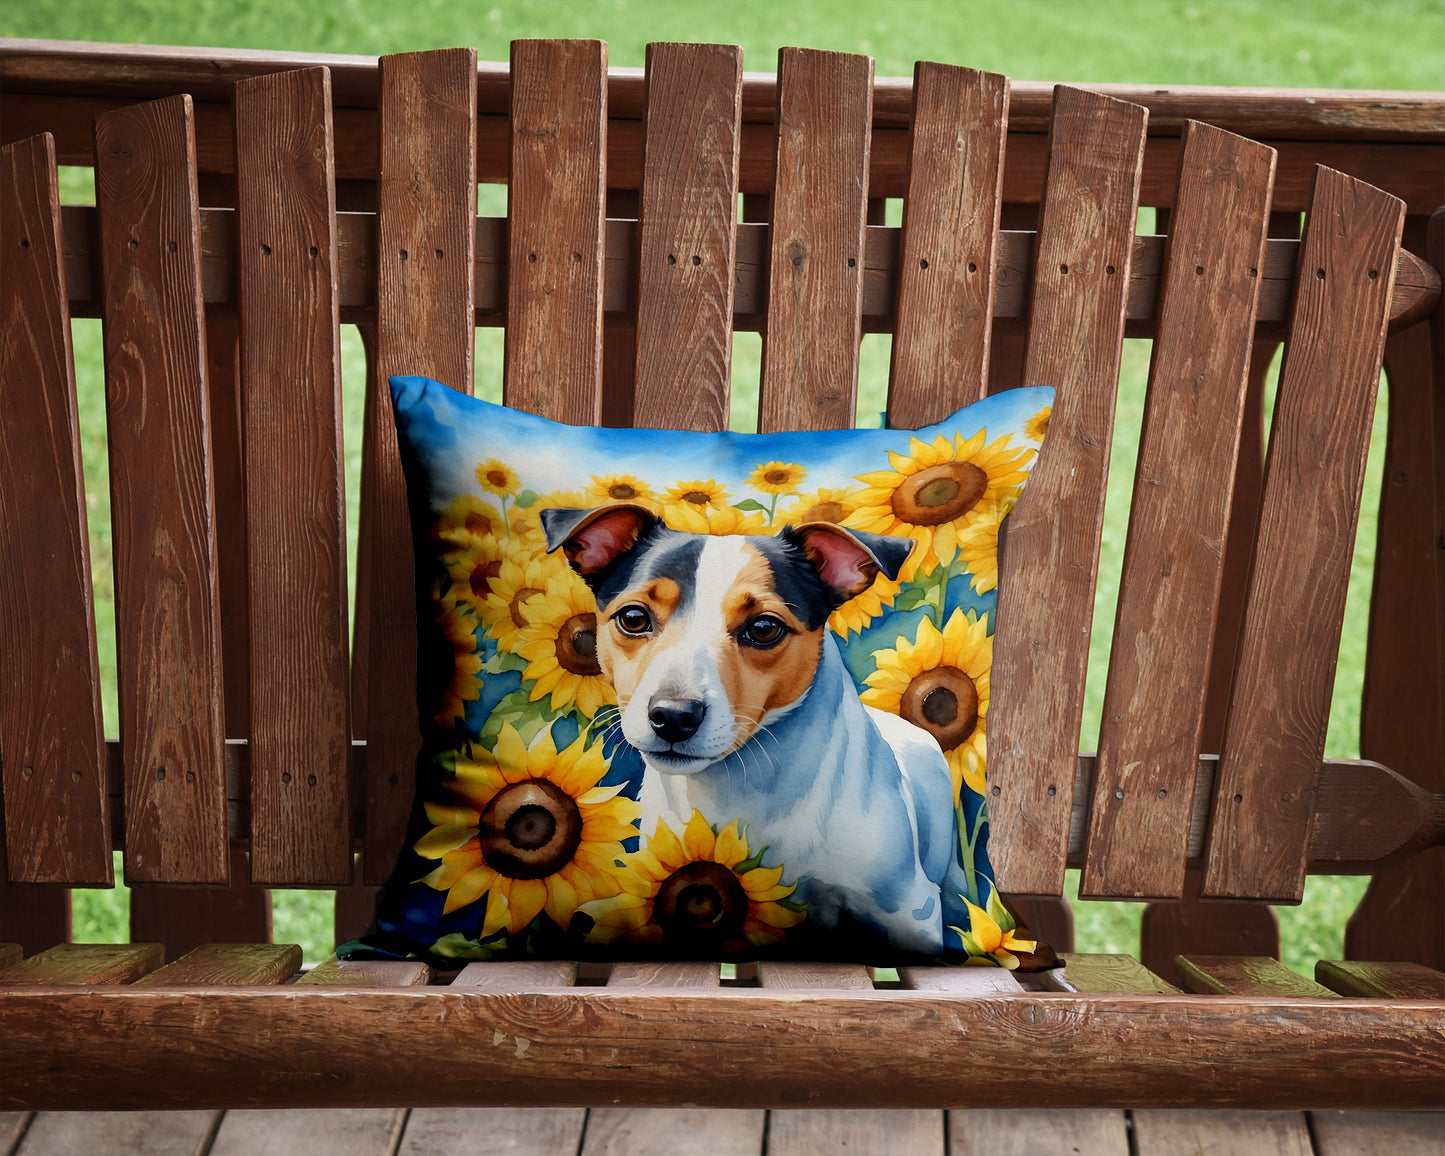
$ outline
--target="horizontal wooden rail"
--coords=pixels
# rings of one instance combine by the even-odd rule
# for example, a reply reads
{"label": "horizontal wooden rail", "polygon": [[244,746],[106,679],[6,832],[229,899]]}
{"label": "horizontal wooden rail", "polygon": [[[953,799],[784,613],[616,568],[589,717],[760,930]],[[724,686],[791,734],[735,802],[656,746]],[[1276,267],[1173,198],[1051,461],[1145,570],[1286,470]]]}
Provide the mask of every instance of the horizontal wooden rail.
{"label": "horizontal wooden rail", "polygon": [[[369,213],[339,213],[338,218],[340,301],[343,321],[355,320],[376,303],[376,217]],[[73,316],[101,315],[98,223],[94,207],[71,205],[63,208],[66,269]],[[863,322],[865,332],[892,332],[896,306],[900,228],[870,225],[866,234]],[[475,291],[476,320],[478,325],[499,326],[505,321],[506,219],[484,216],[476,220]],[[204,209],[201,214],[203,295],[208,306],[236,305],[236,230],[232,209]],[[741,330],[761,329],[766,298],[768,225],[739,224],[737,242],[734,327]],[[1129,337],[1153,337],[1166,238],[1157,234],[1136,237],[1126,317]],[[995,318],[1020,321],[1026,313],[1036,234],[1004,230],[1000,238]],[[607,221],[604,310],[613,316],[635,312],[636,258],[636,221]],[[1280,329],[1286,321],[1300,241],[1274,238],[1268,244],[1261,282],[1258,325],[1263,330]],[[1402,252],[1392,302],[1391,327],[1403,326],[1428,315],[1441,291],[1440,273],[1413,254]]]}
{"label": "horizontal wooden rail", "polygon": [[[0,38],[0,92],[121,96],[135,101],[186,90],[199,100],[228,100],[236,80],[283,70],[323,65],[331,68],[334,97],[338,107],[375,108],[378,102],[377,58],[372,56],[263,51],[225,48],[177,47]],[[1242,135],[1291,139],[1445,141],[1445,93],[1431,92],[1098,84],[1089,89],[1149,107],[1151,136],[1179,136],[1186,119],[1200,119]],[[1047,129],[1054,85],[1046,82],[1014,81],[1011,90],[1009,120],[1012,131],[1041,133]],[[877,77],[874,82],[873,119],[876,126],[906,127],[912,110],[912,80],[905,77]],[[641,119],[643,111],[643,70],[613,66],[608,72],[608,104],[611,117]],[[745,74],[742,105],[744,122],[771,124],[776,114],[776,81],[771,71]],[[505,114],[511,89],[508,65],[484,61],[478,65],[478,101],[481,114]],[[771,69],[774,59],[747,61]]]}
{"label": "horizontal wooden rail", "polygon": [[[1380,764],[1366,761],[1324,760],[1309,847],[1309,871],[1313,874],[1372,874],[1427,847],[1445,843],[1445,795],[1434,795]],[[245,740],[227,740],[226,761],[228,828],[232,840],[246,840],[250,824],[249,745]],[[1078,758],[1069,838],[1068,866],[1082,867],[1086,850],[1087,812],[1093,789],[1095,759],[1091,753]],[[1199,759],[1188,845],[1189,864],[1197,868],[1202,862],[1217,758],[1210,754]],[[115,847],[123,849],[125,832],[121,744],[112,740],[107,744],[109,801]],[[367,748],[364,741],[352,741],[351,791],[353,831],[363,831]]]}

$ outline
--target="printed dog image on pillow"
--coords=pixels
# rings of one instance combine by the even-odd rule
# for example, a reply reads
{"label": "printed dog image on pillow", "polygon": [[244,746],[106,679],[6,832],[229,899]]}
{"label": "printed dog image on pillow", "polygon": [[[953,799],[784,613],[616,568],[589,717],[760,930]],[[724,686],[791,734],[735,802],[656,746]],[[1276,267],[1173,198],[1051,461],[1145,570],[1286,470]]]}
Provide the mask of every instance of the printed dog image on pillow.
{"label": "printed dog image on pillow", "polygon": [[419,701],[424,738],[407,847],[381,895],[372,933],[342,949],[343,956],[416,956],[449,966],[489,958],[813,958],[881,964],[941,960],[1014,967],[1048,955],[1019,926],[991,881],[983,787],[1000,524],[1020,494],[1047,428],[1052,390],[1019,388],[984,400],[927,429],[756,435],[565,427],[456,393],[424,378],[391,379],[412,511],[420,607]]}

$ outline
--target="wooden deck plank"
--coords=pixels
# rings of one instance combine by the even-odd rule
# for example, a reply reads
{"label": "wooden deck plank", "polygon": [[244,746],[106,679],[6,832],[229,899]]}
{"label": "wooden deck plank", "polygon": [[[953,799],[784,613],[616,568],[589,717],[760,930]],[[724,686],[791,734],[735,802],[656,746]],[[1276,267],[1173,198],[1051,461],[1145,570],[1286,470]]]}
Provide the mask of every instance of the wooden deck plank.
{"label": "wooden deck plank", "polygon": [[641,427],[718,431],[728,426],[737,213],[737,182],[743,50],[734,46],[695,44],[651,44],[647,50],[647,109],[638,225],[637,324],[632,424]]}
{"label": "wooden deck plank", "polygon": [[476,1156],[483,1152],[500,1156],[576,1156],[580,1149],[587,1113],[583,1108],[417,1108],[409,1113],[396,1156]]}
{"label": "wooden deck plank", "polygon": [[1323,748],[1385,332],[1385,319],[1404,217],[1404,203],[1357,180],[1321,168],[1301,250],[1301,268],[1272,425],[1258,535],[1231,702],[1216,782],[1203,896],[1297,903],[1302,896],[1308,856],[1306,847]]}
{"label": "wooden deck plank", "polygon": [[943,1111],[923,1109],[823,1109],[773,1110],[769,1115],[767,1146],[768,1156],[817,1156],[821,1153],[847,1153],[851,1156],[945,1156],[945,1121]]}
{"label": "wooden deck plank", "polygon": [[1304,1113],[1251,1111],[1238,1112],[1173,1109],[1133,1111],[1132,1116],[1136,1156],[1178,1156],[1182,1153],[1229,1153],[1233,1156],[1314,1156]]}
{"label": "wooden deck plank", "polygon": [[426,375],[466,394],[472,390],[476,184],[476,50],[460,48],[381,57],[379,68],[381,129],[377,224],[377,316],[375,368],[367,391],[361,502],[367,518],[367,701],[366,850],[362,865],[366,884],[384,884],[402,848],[415,785],[415,763],[421,742],[416,705],[416,608],[411,528],[388,382],[392,375]]}
{"label": "wooden deck plank", "polygon": [[1011,727],[990,735],[988,756],[990,852],[998,887],[1009,894],[1062,894],[1097,565],[1147,116],[1146,109],[1062,85],[1056,91],[1045,197],[1040,213],[1023,384],[1055,386],[1048,447],[1035,463],[1023,501],[1011,516],[1008,533],[1009,581],[1000,585],[992,683],[990,714],[1011,719]]}
{"label": "wooden deck plank", "polygon": [[25,675],[6,694],[0,714],[0,745],[4,750],[5,841],[11,878],[18,881],[112,885],[113,877],[89,547],[54,147],[49,134],[7,144],[0,152],[0,251],[5,252],[5,275],[0,280],[0,446],[0,542],[47,544],[47,549],[6,548],[0,555],[0,666]]}
{"label": "wooden deck plank", "polygon": [[271,1110],[235,1109],[226,1112],[207,1156],[351,1156],[392,1156],[406,1119],[406,1110],[387,1108],[360,1108],[356,1109],[305,1109]]}
{"label": "wooden deck plank", "polygon": [[238,82],[235,99],[240,292],[251,641],[251,864],[253,880],[271,884],[345,884],[351,882],[349,671],[336,270],[337,266],[330,77],[324,69],[281,73]]}
{"label": "wooden deck plank", "polygon": [[0,1152],[7,1156],[13,1156],[17,1145],[33,1118],[33,1113],[19,1111],[15,1112],[0,1112]]}
{"label": "wooden deck plank", "polygon": [[959,406],[983,397],[987,391],[1010,82],[1004,75],[920,61],[914,67],[912,129],[909,140],[909,170],[898,261],[898,324],[893,344],[888,409],[892,425],[912,430],[942,419]]}
{"label": "wooden deck plank", "polygon": [[947,1113],[951,1156],[1038,1156],[1042,1153],[1067,1153],[1071,1156],[1131,1156],[1125,1112],[1118,1110],[1071,1109],[953,1109]]}
{"label": "wooden deck plank", "polygon": [[1335,994],[1331,990],[1296,973],[1275,959],[1267,957],[1217,956],[1181,956],[1176,961],[1176,968],[1184,990],[1199,993],[1319,996],[1329,997]]}
{"label": "wooden deck plank", "polygon": [[111,481],[119,719],[125,773],[126,881],[222,884],[229,880],[224,753],[225,727],[216,538],[193,115],[189,95],[113,111],[97,120],[95,185],[102,246],[107,437]]}
{"label": "wooden deck plank", "polygon": [[763,432],[853,427],[864,276],[873,61],[867,56],[784,47],[779,53],[776,181],[771,197],[767,314],[759,398],[758,429]]}
{"label": "wooden deck plank", "polygon": [[222,1112],[198,1110],[194,1111],[95,1111],[37,1112],[15,1156],[79,1156],[85,1154],[112,1156],[204,1156]]}
{"label": "wooden deck plank", "polygon": [[1204,718],[1211,642],[1219,599],[1234,473],[1246,403],[1251,343],[1267,231],[1275,150],[1205,125],[1191,124],[1186,130],[1180,164],[1179,193],[1171,218],[1159,312],[1097,752],[1088,852],[1079,890],[1082,898],[1180,898],[1184,892],[1188,832]]}
{"label": "wooden deck plank", "polygon": [[301,976],[296,982],[305,985],[375,987],[414,987],[429,985],[433,972],[426,964],[414,961],[341,961],[334,955]]}
{"label": "wooden deck plank", "polygon": [[297,944],[209,944],[203,945],[136,981],[137,986],[184,986],[272,984],[284,982],[300,968],[303,954]]}
{"label": "wooden deck plank", "polygon": [[1315,970],[1315,978],[1327,988],[1344,995],[1399,999],[1426,999],[1445,1000],[1445,974],[1419,964],[1407,962],[1318,961]]}
{"label": "wooden deck plank", "polygon": [[140,944],[78,944],[68,943],[55,946],[0,971],[0,986],[128,984],[160,966],[164,961],[162,945],[156,943]]}
{"label": "wooden deck plank", "polygon": [[1339,1111],[1317,1110],[1310,1113],[1316,1156],[1419,1156],[1445,1156],[1445,1111],[1405,1112]]}
{"label": "wooden deck plank", "polygon": [[766,1112],[746,1109],[626,1109],[606,1107],[589,1110],[581,1156],[757,1156],[762,1152]]}

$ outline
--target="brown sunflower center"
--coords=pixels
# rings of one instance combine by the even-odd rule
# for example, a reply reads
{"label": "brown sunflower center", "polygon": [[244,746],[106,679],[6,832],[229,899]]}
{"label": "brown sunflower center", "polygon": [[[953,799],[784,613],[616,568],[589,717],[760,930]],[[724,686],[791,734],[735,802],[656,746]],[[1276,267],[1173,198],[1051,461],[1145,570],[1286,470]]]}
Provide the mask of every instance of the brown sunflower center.
{"label": "brown sunflower center", "polygon": [[583,823],[577,802],[560,787],[546,779],[533,779],[507,786],[495,795],[480,817],[478,834],[484,859],[491,868],[508,878],[537,879],[553,874],[570,862],[581,840]]}
{"label": "brown sunflower center", "polygon": [[976,728],[978,720],[978,694],[973,680],[964,672],[954,667],[938,667],[921,673],[913,678],[901,698],[899,713],[906,720],[930,732],[937,740],[944,751],[952,750],[967,740]]}
{"label": "brown sunflower center", "polygon": [[712,497],[709,493],[699,490],[692,490],[686,492],[681,495],[681,500],[697,506],[706,506],[711,503]]}
{"label": "brown sunflower center", "polygon": [[807,522],[824,522],[836,524],[841,523],[846,516],[846,512],[840,503],[829,501],[825,501],[813,505],[805,510],[800,520]]}
{"label": "brown sunflower center", "polygon": [[610,498],[621,501],[631,500],[637,496],[637,490],[632,484],[620,482],[611,485],[607,491]]}
{"label": "brown sunflower center", "polygon": [[558,633],[556,649],[557,660],[562,667],[573,674],[585,676],[598,676],[601,672],[597,657],[596,630],[596,617],[594,613],[586,612],[571,616],[562,626]]}
{"label": "brown sunflower center", "polygon": [[506,488],[509,481],[508,476],[504,471],[493,469],[486,472],[486,477],[489,484],[500,489]]}
{"label": "brown sunflower center", "polygon": [[957,519],[975,506],[987,490],[988,476],[984,470],[969,462],[945,462],[922,470],[908,478],[894,490],[891,500],[893,512],[901,520],[912,525],[933,526]]}
{"label": "brown sunflower center", "polygon": [[469,585],[474,596],[483,596],[490,588],[490,581],[497,576],[500,570],[500,561],[493,560],[478,563],[472,570],[469,576]]}
{"label": "brown sunflower center", "polygon": [[509,604],[509,616],[516,627],[521,628],[527,626],[527,620],[523,617],[521,609],[524,603],[529,599],[544,592],[540,589],[527,586],[517,591]]}
{"label": "brown sunflower center", "polygon": [[467,531],[478,536],[487,536],[495,533],[495,524],[493,520],[488,514],[473,510],[467,513],[464,524]]}
{"label": "brown sunflower center", "polygon": [[740,933],[747,915],[748,905],[746,894],[736,875],[726,867],[711,861],[697,861],[685,865],[674,872],[662,883],[654,900],[654,919],[670,938],[729,937]]}
{"label": "brown sunflower center", "polygon": [[783,469],[773,469],[767,471],[764,475],[764,481],[771,485],[779,485],[791,480],[791,472]]}

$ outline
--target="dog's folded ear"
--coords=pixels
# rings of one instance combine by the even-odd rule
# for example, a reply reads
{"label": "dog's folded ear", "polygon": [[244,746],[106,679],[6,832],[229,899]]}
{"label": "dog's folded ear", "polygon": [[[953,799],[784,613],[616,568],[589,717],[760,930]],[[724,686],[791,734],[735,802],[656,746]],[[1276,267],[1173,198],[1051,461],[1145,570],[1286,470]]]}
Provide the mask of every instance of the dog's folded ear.
{"label": "dog's folded ear", "polygon": [[891,580],[896,578],[914,545],[911,539],[882,535],[846,528],[828,522],[807,522],[780,530],[778,537],[801,548],[815,568],[824,584],[838,593],[838,605],[868,589],[880,571]]}
{"label": "dog's folded ear", "polygon": [[549,553],[561,547],[570,566],[580,575],[587,578],[604,570],[617,558],[633,548],[637,541],[657,524],[657,517],[643,506],[620,503],[589,509],[549,508],[541,511],[539,515]]}

